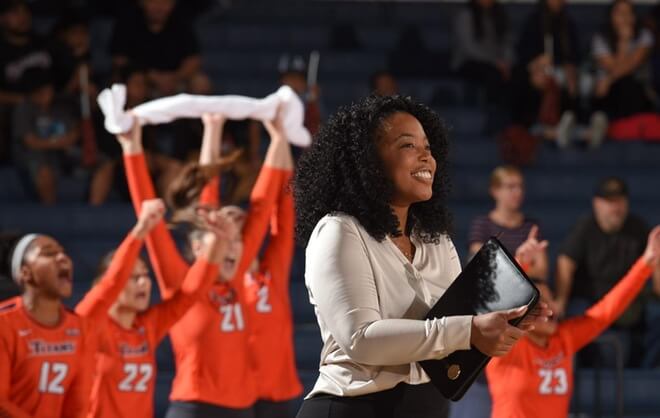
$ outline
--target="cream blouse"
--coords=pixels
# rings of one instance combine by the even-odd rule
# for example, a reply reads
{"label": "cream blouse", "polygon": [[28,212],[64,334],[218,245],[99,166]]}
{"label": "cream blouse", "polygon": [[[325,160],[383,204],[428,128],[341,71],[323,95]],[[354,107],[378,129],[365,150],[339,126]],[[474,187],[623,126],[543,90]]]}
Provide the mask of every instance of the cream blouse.
{"label": "cream blouse", "polygon": [[438,244],[427,244],[413,237],[412,241],[416,248],[413,263],[409,262],[389,238],[379,242],[370,236],[354,217],[343,214],[327,215],[317,223],[306,248],[305,281],[321,332],[323,347],[320,357],[320,375],[313,389],[307,397],[322,393],[344,396],[355,396],[389,389],[401,382],[412,384],[426,383],[430,380],[416,361],[442,358],[455,351],[470,349],[471,316],[458,316],[427,320],[422,319],[461,271],[458,255],[450,238],[444,235]]}

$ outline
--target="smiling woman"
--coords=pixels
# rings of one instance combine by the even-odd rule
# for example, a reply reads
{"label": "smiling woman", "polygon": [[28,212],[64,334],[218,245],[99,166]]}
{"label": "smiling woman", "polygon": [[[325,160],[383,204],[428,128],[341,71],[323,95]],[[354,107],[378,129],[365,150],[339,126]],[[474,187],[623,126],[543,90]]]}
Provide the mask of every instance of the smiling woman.
{"label": "smiling woman", "polygon": [[300,161],[294,187],[298,219],[297,228],[299,239],[307,244],[305,280],[321,331],[324,346],[321,353],[319,378],[298,414],[298,418],[349,417],[442,417],[447,415],[447,403],[431,384],[417,361],[442,358],[457,350],[469,349],[472,344],[487,355],[504,355],[524,332],[508,324],[507,320],[523,314],[521,310],[474,316],[457,316],[428,320],[422,319],[460,272],[460,261],[448,233],[450,215],[446,206],[448,186],[446,130],[438,115],[423,105],[400,96],[380,97],[372,96],[339,111],[332,117]]}

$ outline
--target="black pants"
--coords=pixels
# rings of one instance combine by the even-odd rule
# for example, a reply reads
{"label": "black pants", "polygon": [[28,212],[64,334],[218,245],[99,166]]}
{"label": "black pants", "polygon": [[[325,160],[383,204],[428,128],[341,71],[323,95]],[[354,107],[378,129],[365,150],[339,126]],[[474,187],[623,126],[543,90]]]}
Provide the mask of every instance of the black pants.
{"label": "black pants", "polygon": [[239,409],[228,408],[200,402],[172,402],[169,407],[165,416],[167,418],[255,418],[255,413],[253,408]]}
{"label": "black pants", "polygon": [[298,413],[297,418],[429,418],[448,418],[448,402],[431,384],[415,385],[400,384],[394,388],[375,393],[353,397],[343,397],[331,395],[319,395],[304,401]]}
{"label": "black pants", "polygon": [[457,72],[469,81],[483,86],[486,92],[486,99],[489,104],[505,104],[507,96],[508,81],[504,78],[499,70],[493,65],[487,62],[477,61],[466,61]]}
{"label": "black pants", "polygon": [[255,415],[256,418],[290,418],[294,416],[292,413],[291,403],[289,401],[277,402],[262,400],[258,400],[254,407]]}
{"label": "black pants", "polygon": [[600,99],[596,99],[594,103],[594,108],[605,112],[611,121],[641,113],[653,112],[654,107],[646,92],[643,84],[632,76],[628,76],[619,79],[611,85],[607,96]]}

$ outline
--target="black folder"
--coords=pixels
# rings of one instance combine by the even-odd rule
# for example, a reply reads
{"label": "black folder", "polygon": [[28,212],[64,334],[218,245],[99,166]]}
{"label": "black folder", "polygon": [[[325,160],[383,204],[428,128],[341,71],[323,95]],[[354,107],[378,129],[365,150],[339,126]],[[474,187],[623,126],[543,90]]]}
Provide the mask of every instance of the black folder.
{"label": "black folder", "polygon": [[[524,305],[528,306],[525,316],[535,307],[539,299],[539,291],[529,279],[510,253],[502,245],[495,237],[489,239],[467,265],[429,312],[426,319],[460,315],[475,315],[519,307]],[[421,361],[420,364],[430,378],[432,383],[446,398],[456,401],[460,399],[478,376],[490,359],[474,347],[470,349],[457,351],[443,359]],[[524,317],[510,321],[512,325],[518,325]]]}

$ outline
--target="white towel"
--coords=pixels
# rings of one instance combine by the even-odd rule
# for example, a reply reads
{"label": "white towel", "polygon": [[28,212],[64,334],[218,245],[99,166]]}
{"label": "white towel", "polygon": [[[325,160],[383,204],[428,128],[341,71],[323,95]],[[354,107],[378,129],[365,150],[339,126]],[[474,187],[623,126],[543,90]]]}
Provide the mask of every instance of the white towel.
{"label": "white towel", "polygon": [[[203,113],[221,113],[225,118],[234,120],[251,119],[264,121],[274,119],[279,105],[280,111],[279,115],[286,137],[292,144],[305,147],[311,144],[311,136],[309,132],[304,126],[304,106],[302,102],[292,89],[287,86],[283,86],[274,93],[262,99],[258,99],[235,95],[211,96],[182,94],[158,99],[136,106],[131,111],[142,125],[167,123],[180,118],[200,118]],[[126,90],[124,85],[116,84],[109,89],[104,89],[97,98],[98,103],[105,116],[105,127],[112,135],[127,132],[131,129],[134,120],[133,116],[124,110],[126,99]]]}

